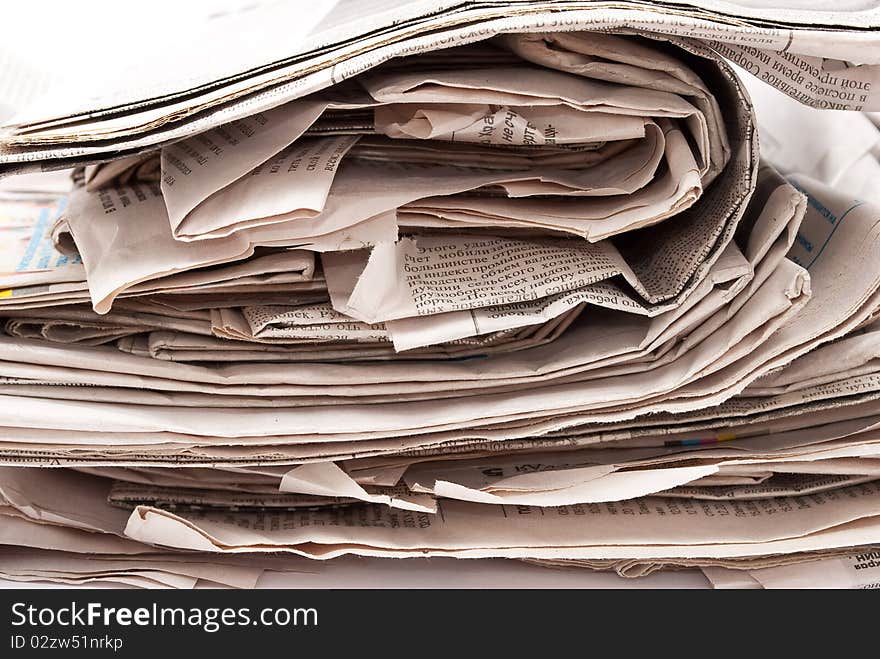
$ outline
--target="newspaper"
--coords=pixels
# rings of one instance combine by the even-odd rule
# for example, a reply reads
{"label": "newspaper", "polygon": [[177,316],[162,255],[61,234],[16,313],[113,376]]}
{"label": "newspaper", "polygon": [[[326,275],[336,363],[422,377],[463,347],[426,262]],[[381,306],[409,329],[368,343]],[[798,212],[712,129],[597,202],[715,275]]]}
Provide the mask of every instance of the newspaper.
{"label": "newspaper", "polygon": [[[205,20],[214,39],[196,59],[157,45],[144,72],[85,96],[82,89],[25,109],[0,128],[0,175],[71,167],[65,188],[53,181],[0,186],[0,227],[7,233],[0,287],[0,574],[14,581],[189,588],[211,584],[252,588],[265,570],[292,569],[340,556],[505,559],[639,576],[665,569],[700,568],[717,587],[795,587],[824,570],[824,584],[871,587],[880,498],[880,211],[872,181],[880,172],[876,87],[880,62],[876,9],[751,7],[749,3],[627,2],[391,3],[369,10],[346,1],[322,4],[277,39],[288,8],[268,5]],[[163,77],[158,61],[172,51],[180,61]]]}
{"label": "newspaper", "polygon": [[[840,490],[855,495],[845,501],[817,493],[803,508],[787,497],[774,500],[771,506],[743,506],[738,516],[736,504],[689,505],[677,499],[647,498],[626,503],[556,508],[551,516],[540,516],[540,533],[536,534],[536,512],[528,505],[507,510],[475,504],[444,502],[442,516],[412,514],[415,524],[392,525],[391,516],[407,515],[366,507],[360,512],[352,507],[291,519],[290,530],[264,531],[258,516],[239,515],[232,524],[213,514],[181,516],[145,507],[135,510],[125,529],[128,536],[171,546],[208,551],[258,550],[263,547],[322,558],[348,552],[369,555],[405,556],[417,552],[429,555],[598,558],[635,558],[743,556],[765,553],[770,547],[780,552],[811,549],[825,545],[832,547],[844,537],[866,539],[876,533],[872,506],[876,504],[876,485],[862,484]],[[328,525],[329,520],[358,519],[364,524],[353,527]],[[621,515],[634,515],[633,523],[620,525]],[[720,530],[724,534],[725,544],[712,544]],[[474,530],[479,529],[479,548],[474,547]],[[583,525],[583,515],[591,524]]]}
{"label": "newspaper", "polygon": [[[202,551],[236,551],[258,541],[262,546],[250,549],[286,550],[323,559],[342,552],[402,556],[414,554],[505,556],[586,559],[732,558],[764,555],[778,548],[780,554],[838,548],[844,539],[863,545],[871,542],[877,485],[869,483],[840,488],[839,495],[815,494],[808,499],[779,497],[764,505],[730,502],[700,502],[652,497],[613,504],[557,507],[551,516],[539,515],[529,506],[511,507],[503,513],[499,507],[445,501],[442,515],[383,509],[375,504],[361,504],[319,511],[266,513],[243,512],[219,515],[209,512],[177,514],[146,507],[136,509],[121,530],[119,525],[126,513],[94,495],[102,480],[44,469],[37,481],[19,482],[7,468],[3,475],[3,494],[17,517],[42,521],[70,532],[88,526],[97,537],[126,535],[151,542]],[[40,497],[34,488],[50,482],[56,485]],[[79,510],[65,503],[63,495],[78,497]],[[479,528],[479,548],[470,549],[473,531]],[[280,515],[281,526],[266,523],[266,516]],[[360,520],[356,526],[338,525],[345,520]],[[620,525],[620,519],[633,514],[628,524]],[[715,545],[722,529],[726,541]],[[40,502],[22,508],[25,499]],[[586,516],[592,524],[581,523]],[[640,544],[653,537],[651,544]]]}
{"label": "newspaper", "polygon": [[[323,88],[402,54],[424,53],[451,45],[472,43],[500,33],[545,32],[563,27],[568,31],[630,31],[669,35],[706,45],[746,66],[752,73],[806,103],[824,107],[871,110],[876,103],[871,91],[879,58],[872,57],[873,33],[862,29],[876,22],[876,9],[830,11],[824,8],[764,9],[740,5],[718,8],[624,3],[615,7],[533,2],[517,4],[513,11],[476,3],[456,4],[416,3],[395,3],[370,14],[346,1],[335,10],[350,17],[342,27],[296,19],[302,42],[265,26],[289,24],[288,8],[268,6],[247,14],[243,22],[228,15],[208,21],[203,28],[215,36],[210,58],[202,51],[192,59],[199,67],[161,66],[162,49],[157,47],[153,78],[113,82],[96,79],[94,93],[58,95],[12,120],[2,156],[9,172],[27,170],[20,163],[67,158],[74,162],[108,152],[107,147],[88,146],[88,140],[116,138],[116,150],[122,154],[198,133],[271,108]],[[253,47],[247,36],[260,24],[260,47]],[[823,19],[833,21],[833,30],[815,28]],[[92,121],[77,123],[84,113],[91,113]],[[248,49],[234,47],[238,42],[251,44]],[[281,65],[267,70],[269,62]]]}
{"label": "newspaper", "polygon": [[[568,332],[559,339],[563,341],[564,341],[568,335],[569,336],[571,333],[572,332]],[[477,398],[477,397],[470,397],[473,398],[476,402]],[[228,429],[227,430],[225,433],[222,434],[229,434]],[[67,355],[67,358],[71,357],[70,356],[69,352]],[[109,426],[107,429],[108,430],[110,430]],[[170,429],[171,428],[166,428],[166,430]],[[469,404],[470,404],[469,400],[468,403]],[[281,429],[279,428],[278,428],[279,430]],[[327,430],[327,428],[324,429]]]}
{"label": "newspaper", "polygon": [[[211,196],[205,203],[212,204],[235,217],[254,217],[256,223],[229,228],[197,249],[187,250],[176,239],[176,218],[169,215],[167,190],[147,184],[90,192],[86,189],[76,192],[65,217],[78,251],[86,261],[91,293],[96,310],[104,310],[112,301],[112,291],[122,290],[147,278],[156,278],[165,274],[248,257],[255,244],[302,244],[316,250],[337,249],[346,241],[359,240],[361,244],[373,244],[375,232],[359,233],[355,229],[387,217],[388,212],[420,197],[445,193],[450,194],[503,183],[511,195],[540,194],[549,184],[552,194],[566,194],[559,187],[568,175],[559,170],[551,170],[546,174],[468,170],[444,166],[430,167],[406,165],[399,160],[383,169],[379,164],[356,160],[339,168],[338,176],[332,178],[339,191],[329,196],[329,188],[318,193],[327,203],[294,202],[296,208],[312,207],[310,218],[299,218],[279,209],[253,208],[269,198],[278,200],[277,195],[266,195],[259,186],[275,185],[272,173],[284,170],[294,174],[301,169],[309,176],[311,171],[335,172],[336,164],[343,155],[338,149],[320,146],[322,156],[309,156],[309,146],[294,147],[294,151],[271,165],[263,163],[228,188]],[[666,118],[663,124],[667,170],[659,180],[641,190],[647,179],[635,184],[636,194],[614,196],[615,192],[629,193],[634,190],[598,190],[598,194],[612,194],[593,204],[600,213],[620,213],[620,204],[632,204],[637,213],[650,213],[640,220],[634,215],[618,226],[617,231],[634,228],[640,222],[656,222],[690,205],[700,193],[698,189],[685,204],[677,191],[702,187],[700,183],[686,184],[688,170],[705,174],[724,165],[725,157],[709,150],[726,152],[725,130],[717,116],[717,106],[709,104],[716,116],[707,128],[703,114],[697,114],[701,121],[688,122],[693,141],[709,143],[697,157],[704,165],[698,166],[683,134]],[[706,246],[702,249],[719,251],[735,224],[743,193],[737,192],[740,201],[726,200],[716,225],[692,223],[692,236],[672,236],[669,231],[660,233],[660,242],[702,240]],[[160,261],[150,265],[150,272],[127,272],[125,264],[110,260],[125,252],[119,247],[127,243],[132,250],[145,240],[168,247],[159,251],[168,264]],[[648,282],[638,281],[638,288],[653,301],[667,298],[684,287],[683,279],[693,275],[697,264],[684,261],[679,279],[664,285],[655,281],[656,273],[645,272]],[[638,112],[647,112],[652,103],[659,105],[664,115],[687,117],[683,110],[668,110],[663,104],[680,98],[669,93],[657,99],[651,98],[664,92],[635,87],[632,96],[645,106]],[[131,228],[131,235],[120,235],[112,245],[102,243],[98,235],[106,230],[101,224],[91,221],[92,216],[101,213],[109,221]],[[534,180],[537,187],[532,193],[512,191],[504,180]],[[585,174],[597,172],[611,180],[625,179],[621,171],[609,166],[586,169]],[[204,171],[208,176],[227,162],[207,159]],[[253,146],[251,141],[237,140],[235,149],[225,146],[234,155]],[[393,184],[380,191],[376,186],[378,180],[384,181],[390,171],[396,174]],[[749,131],[749,119],[741,116],[737,128],[742,134]],[[638,157],[641,146],[622,151],[621,157]],[[97,262],[107,263],[115,278],[109,281]],[[538,81],[564,74],[538,70]],[[223,214],[212,206],[206,213],[213,221]],[[236,201],[234,186],[251,191]],[[747,166],[730,176],[750,177]],[[195,170],[176,157],[179,165],[195,176]],[[728,193],[743,183],[738,179],[729,182]],[[294,183],[289,189],[305,191],[309,186]],[[223,181],[243,172],[237,170],[233,173],[223,172]],[[554,85],[549,85],[550,91],[567,99],[568,92],[552,91]],[[322,157],[329,158],[335,164],[322,166]],[[396,238],[396,232],[392,229],[384,234]],[[190,147],[190,158],[196,158],[194,147]],[[489,89],[490,96],[505,93]],[[340,231],[348,232],[344,237],[334,238]],[[466,89],[449,88],[461,95]],[[249,164],[265,153],[248,158]],[[220,131],[228,134],[234,127],[224,128]],[[636,252],[629,258],[645,258]],[[671,208],[667,198],[671,193],[673,197]],[[687,109],[694,107],[681,100]],[[454,78],[448,84],[459,84]],[[627,278],[634,283],[636,275]]]}
{"label": "newspaper", "polygon": [[[165,216],[164,202],[159,185],[136,185],[129,188],[107,189],[95,194],[77,191],[72,194],[66,220],[83,261],[94,308],[99,313],[108,311],[115,297],[124,291],[147,280],[244,259],[253,255],[254,246],[241,240],[226,241],[226,250],[220,253],[215,250],[193,248],[172,239]],[[310,254],[287,252],[291,259],[300,258],[301,280],[310,279],[315,264]],[[114,229],[115,236],[111,244],[106,241],[107,231]],[[293,262],[288,261],[288,269],[297,269]],[[149,260],[142,258],[149,254],[153,257]],[[135,252],[139,258],[130,258]]]}
{"label": "newspaper", "polygon": [[[787,174],[800,173],[811,178],[846,191],[858,198],[877,203],[877,193],[871,183],[880,173],[880,132],[867,113],[857,113],[844,110],[820,110],[802,105],[774,89],[746,76],[744,82],[755,105],[760,131],[762,155],[781,171]],[[804,134],[822,135],[824,139],[812,140],[797,139]]]}

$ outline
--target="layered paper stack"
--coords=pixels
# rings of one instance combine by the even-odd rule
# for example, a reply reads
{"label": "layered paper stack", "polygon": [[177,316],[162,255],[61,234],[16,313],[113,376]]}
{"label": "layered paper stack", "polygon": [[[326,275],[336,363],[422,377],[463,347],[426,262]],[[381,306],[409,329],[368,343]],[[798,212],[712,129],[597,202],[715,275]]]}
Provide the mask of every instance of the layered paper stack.
{"label": "layered paper stack", "polygon": [[754,106],[731,60],[805,104],[857,112],[880,105],[871,87],[880,77],[878,11],[750,10],[674,3],[522,2],[499,7],[450,2],[434,14],[416,2],[323,31],[319,24],[298,48],[270,37],[283,23],[275,6],[235,17],[238,34],[265,31],[267,46],[195,58],[181,79],[151,70],[156,82],[106,95],[48,101],[9,122],[0,140],[0,167],[7,174],[70,167],[75,188],[62,198],[9,195],[3,203],[4,263],[0,296],[0,573],[11,579],[190,587],[200,581],[252,587],[264,570],[299,571],[336,556],[498,558],[640,576],[658,569],[701,568],[716,586],[799,585],[833,573],[832,585],[876,584],[880,524],[880,206],[810,177],[789,174],[796,166],[760,158]]}

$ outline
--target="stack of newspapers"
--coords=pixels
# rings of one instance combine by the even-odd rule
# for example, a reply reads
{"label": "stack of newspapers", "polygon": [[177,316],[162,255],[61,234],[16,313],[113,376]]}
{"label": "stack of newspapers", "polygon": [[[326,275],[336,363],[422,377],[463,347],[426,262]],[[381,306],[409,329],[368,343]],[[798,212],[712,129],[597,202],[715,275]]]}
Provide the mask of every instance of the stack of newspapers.
{"label": "stack of newspapers", "polygon": [[[0,135],[2,254],[0,312],[0,576],[15,580],[191,587],[200,581],[247,588],[266,571],[305,572],[340,561],[436,557],[527,561],[530,569],[607,570],[632,578],[662,570],[699,568],[715,586],[877,585],[880,573],[880,199],[858,197],[826,174],[869,156],[867,142],[844,151],[819,132],[785,131],[786,117],[768,117],[799,155],[782,162],[783,142],[759,149],[757,114],[745,85],[772,85],[794,108],[878,131],[865,111],[880,110],[880,9],[858,2],[786,10],[750,2],[343,2],[309,17],[300,3],[253,5],[211,17],[199,42],[137,56],[138,75],[50,94],[8,120]],[[65,194],[16,187],[17,175],[67,169]],[[877,148],[872,167],[856,187],[878,190]]]}

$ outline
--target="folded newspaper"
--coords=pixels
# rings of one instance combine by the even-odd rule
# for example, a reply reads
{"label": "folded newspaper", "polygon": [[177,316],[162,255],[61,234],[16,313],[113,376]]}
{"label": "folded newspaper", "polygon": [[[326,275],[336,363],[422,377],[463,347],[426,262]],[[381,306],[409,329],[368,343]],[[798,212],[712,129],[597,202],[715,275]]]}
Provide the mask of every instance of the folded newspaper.
{"label": "folded newspaper", "polygon": [[[265,571],[309,572],[316,561],[423,556],[519,560],[545,568],[607,570],[632,578],[661,569],[700,569],[714,587],[877,586],[880,571],[880,199],[869,195],[880,181],[880,132],[867,111],[880,109],[880,9],[783,9],[728,2],[386,2],[373,12],[346,0],[325,15],[301,22],[298,40],[273,36],[293,8],[278,3],[213,17],[200,55],[176,51],[173,70],[162,64],[167,52],[139,53],[139,78],[42,99],[10,120],[0,131],[0,174],[69,169],[69,190],[16,187],[16,175],[0,180],[0,222],[6,231],[0,287],[0,575],[10,580],[191,588],[201,581],[252,588]],[[762,114],[771,87],[788,115]],[[817,146],[797,136],[811,125]]]}

